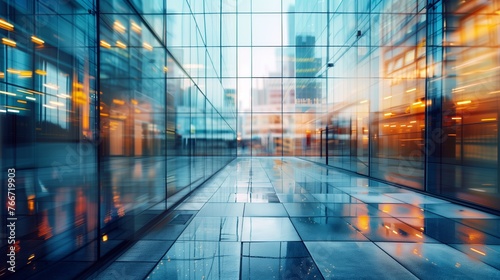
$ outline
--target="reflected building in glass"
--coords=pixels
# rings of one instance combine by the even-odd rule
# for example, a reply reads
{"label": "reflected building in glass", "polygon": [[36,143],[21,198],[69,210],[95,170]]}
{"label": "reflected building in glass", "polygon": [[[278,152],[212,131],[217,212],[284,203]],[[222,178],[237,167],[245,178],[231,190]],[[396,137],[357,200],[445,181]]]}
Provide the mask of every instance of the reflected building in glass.
{"label": "reflected building in glass", "polygon": [[[300,158],[496,213],[500,212],[499,157],[499,79],[500,1],[362,0],[344,1],[330,0],[146,1],[136,0],[18,1],[0,0],[0,138],[2,205],[9,204],[7,169],[15,169],[16,258],[20,277],[38,277],[58,271],[57,264],[62,261],[75,261],[74,277],[118,251],[237,157],[271,156]],[[6,228],[10,208],[2,206],[0,226]],[[1,248],[9,248],[6,232],[1,232]],[[4,261],[0,275],[7,273]]]}

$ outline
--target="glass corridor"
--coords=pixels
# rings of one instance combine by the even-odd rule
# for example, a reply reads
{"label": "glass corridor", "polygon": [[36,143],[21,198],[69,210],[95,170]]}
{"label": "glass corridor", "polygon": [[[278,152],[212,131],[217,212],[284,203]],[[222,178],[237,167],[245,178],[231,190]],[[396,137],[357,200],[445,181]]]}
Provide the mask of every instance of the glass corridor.
{"label": "glass corridor", "polygon": [[342,170],[381,182],[496,214],[500,213],[499,156],[499,58],[500,0],[213,0],[0,0],[0,132],[1,228],[15,223],[15,229],[0,232],[1,257],[0,276],[34,277],[58,271],[60,261],[72,261],[71,279],[94,265],[112,257],[164,217],[197,188],[239,157],[274,157],[293,160],[302,159],[333,170]]}

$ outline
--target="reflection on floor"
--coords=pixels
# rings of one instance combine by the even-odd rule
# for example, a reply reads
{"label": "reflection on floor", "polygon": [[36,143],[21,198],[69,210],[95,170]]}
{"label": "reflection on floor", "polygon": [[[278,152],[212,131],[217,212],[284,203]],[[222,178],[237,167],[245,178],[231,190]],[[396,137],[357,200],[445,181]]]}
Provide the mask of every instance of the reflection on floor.
{"label": "reflection on floor", "polygon": [[500,217],[458,205],[439,199],[324,167],[295,158],[238,158],[201,187],[129,250],[98,275],[97,279],[255,279],[317,279],[344,278],[396,279],[500,279]]}

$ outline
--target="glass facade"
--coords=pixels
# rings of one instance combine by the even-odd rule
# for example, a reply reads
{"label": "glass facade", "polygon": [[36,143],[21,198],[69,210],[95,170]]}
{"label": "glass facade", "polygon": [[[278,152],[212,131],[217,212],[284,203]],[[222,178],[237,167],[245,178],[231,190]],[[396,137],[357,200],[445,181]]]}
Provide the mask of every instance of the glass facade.
{"label": "glass facade", "polygon": [[[131,240],[149,223],[156,219],[236,157],[236,121],[235,88],[224,88],[221,80],[220,29],[220,5],[201,6],[183,1],[44,1],[6,1],[0,1],[0,34],[2,38],[0,65],[0,114],[2,183],[2,204],[13,207],[1,207],[3,229],[10,223],[9,216],[17,218],[14,242],[10,244],[9,231],[2,230],[1,247],[6,252],[14,245],[16,276],[44,275],[45,271],[58,271],[51,265],[60,261],[71,262],[75,267],[72,278],[115,249]],[[2,261],[1,274],[6,274],[8,266]],[[204,19],[204,13],[214,15]]]}
{"label": "glass facade", "polygon": [[324,145],[321,162],[390,182],[499,211],[498,203],[500,188],[498,182],[498,100],[499,84],[496,78],[498,70],[498,26],[500,1],[466,1],[330,1],[328,60],[332,67],[327,70],[328,88],[328,115],[322,132]]}
{"label": "glass facade", "polygon": [[500,1],[418,0],[227,0],[209,1],[187,0],[74,0],[0,0],[0,160],[2,185],[0,226],[7,228],[9,215],[17,217],[15,244],[8,243],[9,232],[2,231],[0,245],[7,251],[14,244],[18,268],[26,277],[40,273],[60,261],[76,262],[75,276],[132,239],[149,223],[153,221],[238,156],[294,156],[354,172],[388,182],[499,212],[498,123]]}

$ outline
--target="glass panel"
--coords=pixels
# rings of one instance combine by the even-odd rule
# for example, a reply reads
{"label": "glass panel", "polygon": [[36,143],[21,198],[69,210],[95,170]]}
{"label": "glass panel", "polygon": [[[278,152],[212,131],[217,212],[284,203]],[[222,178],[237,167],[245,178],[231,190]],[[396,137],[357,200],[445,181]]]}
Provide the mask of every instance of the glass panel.
{"label": "glass panel", "polygon": [[[428,112],[428,124],[431,128],[427,133],[428,141],[427,152],[430,156],[428,183],[432,192],[450,197],[464,200],[496,209],[500,209],[496,202],[499,197],[498,172],[498,109],[498,93],[500,89],[497,79],[498,73],[498,53],[497,32],[494,23],[498,20],[495,14],[498,10],[498,5],[492,3],[487,5],[472,2],[468,3],[456,3],[445,6],[438,6],[436,12],[429,14],[430,20],[450,27],[445,29],[441,26],[433,25],[431,31],[433,36],[443,35],[445,42],[433,45],[431,49],[432,55],[428,61],[431,65],[428,74],[433,77],[428,85],[431,96]],[[429,114],[438,112],[440,119],[431,118]],[[444,59],[436,53],[444,52],[443,56],[451,59]],[[438,14],[441,8],[445,16]],[[444,70],[438,73],[439,67]]]}
{"label": "glass panel", "polygon": [[2,277],[38,278],[34,275],[78,251],[85,253],[80,256],[81,264],[67,277],[75,277],[97,260],[98,204],[99,206],[97,156],[99,144],[96,123],[97,94],[96,73],[97,66],[95,17],[86,11],[96,8],[87,1],[54,1],[50,4],[46,1],[0,1],[0,36],[2,40],[0,47],[0,160],[2,188],[0,213],[2,217],[0,226],[11,231],[3,231],[0,246],[7,255],[7,265],[3,265]]}

